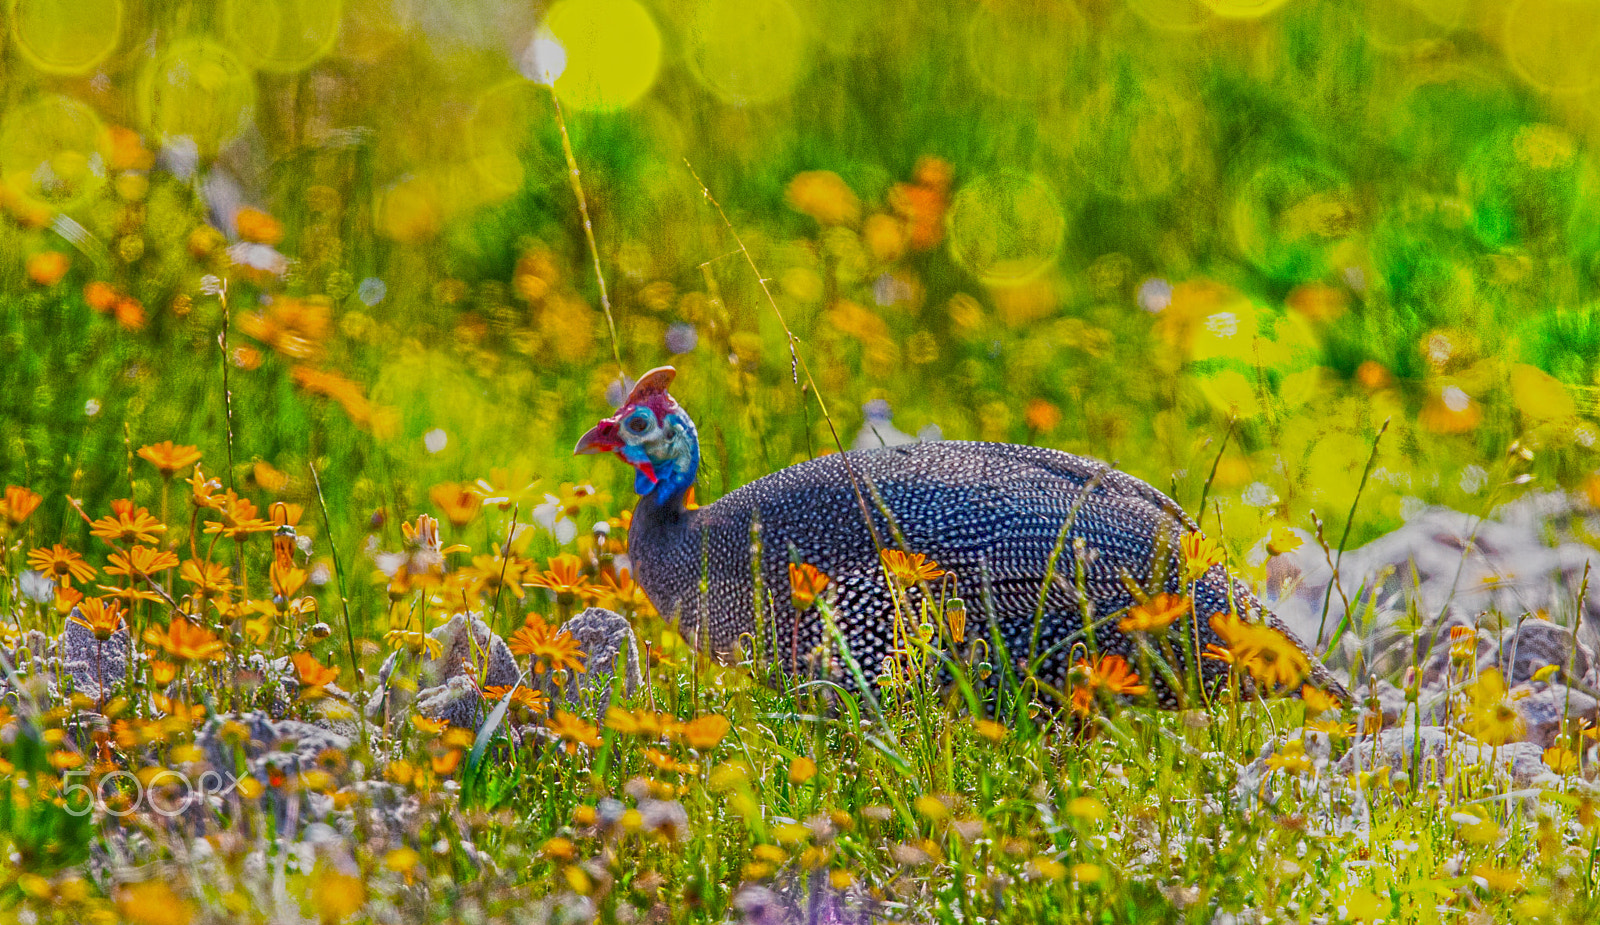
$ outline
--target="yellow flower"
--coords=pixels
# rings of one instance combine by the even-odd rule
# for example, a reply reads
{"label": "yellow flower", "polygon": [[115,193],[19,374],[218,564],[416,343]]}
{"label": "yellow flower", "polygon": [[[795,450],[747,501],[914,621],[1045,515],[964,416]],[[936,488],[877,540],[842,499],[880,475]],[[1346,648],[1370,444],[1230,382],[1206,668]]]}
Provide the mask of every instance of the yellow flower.
{"label": "yellow flower", "polygon": [[125,920],[136,925],[189,925],[197,911],[192,901],[180,898],[166,880],[157,878],[125,886],[117,890],[115,894],[118,911]]}
{"label": "yellow flower", "polygon": [[946,574],[936,563],[920,553],[910,553],[893,549],[885,549],[880,552],[880,559],[889,576],[903,587],[909,587],[923,581],[932,581]]}
{"label": "yellow flower", "polygon": [[521,469],[491,469],[489,479],[478,479],[470,489],[479,496],[481,504],[493,504],[503,511],[509,511],[516,505],[524,511],[530,511],[534,502],[540,499],[536,490],[539,480]]}
{"label": "yellow flower", "polygon": [[814,760],[805,756],[798,756],[791,761],[787,779],[792,783],[801,784],[811,779],[817,772],[817,766]]}
{"label": "yellow flower", "polygon": [[796,610],[803,611],[811,607],[817,598],[826,588],[830,581],[828,576],[812,565],[790,563],[788,569],[791,585],[791,601]]}
{"label": "yellow flower", "polygon": [[59,282],[66,274],[70,266],[70,260],[67,255],[58,251],[43,251],[29,255],[25,263],[25,267],[28,278],[37,285],[48,288]]}
{"label": "yellow flower", "polygon": [[1297,738],[1287,742],[1266,759],[1267,765],[1275,770],[1286,770],[1292,773],[1310,773],[1313,769],[1312,761],[1305,752],[1303,742]]}
{"label": "yellow flower", "polygon": [[91,534],[113,543],[130,543],[135,542],[153,544],[157,541],[157,534],[165,532],[168,528],[144,508],[136,508],[132,500],[121,499],[110,502],[113,514],[91,522]]}
{"label": "yellow flower", "polygon": [[711,714],[678,725],[669,731],[669,735],[684,742],[692,747],[703,751],[714,747],[727,733],[731,727],[730,722],[723,716]]}
{"label": "yellow flower", "polygon": [[1461,721],[1465,731],[1490,745],[1497,746],[1521,739],[1525,731],[1525,723],[1513,704],[1503,677],[1498,669],[1492,668],[1484,671],[1467,691],[1467,709]]}
{"label": "yellow flower", "polygon": [[1339,701],[1327,692],[1309,685],[1303,685],[1301,692],[1301,699],[1305,704],[1308,715],[1314,715],[1338,709],[1340,705]]}
{"label": "yellow flower", "polygon": [[994,743],[998,744],[1008,737],[1010,730],[1004,725],[996,721],[983,719],[974,720],[974,728],[980,736]]}
{"label": "yellow flower", "polygon": [[1310,673],[1310,660],[1294,641],[1282,632],[1268,625],[1247,623],[1237,615],[1219,613],[1211,617],[1210,626],[1223,640],[1234,664],[1245,668],[1257,682],[1274,691],[1287,689],[1300,684]]}
{"label": "yellow flower", "polygon": [[1579,764],[1578,757],[1571,749],[1561,746],[1554,746],[1544,750],[1543,759],[1546,764],[1559,774],[1569,774],[1576,770]]}
{"label": "yellow flower", "polygon": [[418,630],[392,629],[384,634],[385,643],[395,650],[405,649],[413,653],[426,652],[428,657],[435,658],[442,654],[443,643]]}
{"label": "yellow flower", "polygon": [[84,582],[91,581],[95,576],[96,570],[87,564],[78,553],[58,543],[49,548],[38,548],[31,551],[26,559],[30,567],[42,573],[55,578],[59,584],[70,588],[74,580]]}
{"label": "yellow flower", "polygon": [[1191,609],[1192,601],[1187,596],[1159,593],[1149,599],[1130,608],[1127,616],[1119,622],[1118,627],[1122,633],[1162,633],[1174,622]]}
{"label": "yellow flower", "polygon": [[1185,583],[1193,583],[1205,575],[1210,569],[1224,561],[1225,555],[1219,543],[1196,531],[1184,535],[1181,540],[1181,548],[1184,560]]}
{"label": "yellow flower", "polygon": [[520,600],[525,596],[523,577],[529,563],[514,554],[508,556],[496,543],[493,547],[494,555],[478,555],[473,557],[471,565],[462,571],[468,572],[478,580],[478,588],[481,593],[489,594],[502,585]]}
{"label": "yellow flower", "polygon": [[597,603],[609,609],[622,613],[653,614],[655,609],[642,588],[634,579],[630,570],[625,568],[618,570],[608,567],[601,571],[602,584],[599,589]]}
{"label": "yellow flower", "polygon": [[365,885],[360,877],[340,872],[324,861],[313,871],[311,879],[311,891],[314,908],[322,923],[340,922],[354,915],[364,906],[366,899]]}
{"label": "yellow flower", "polygon": [[429,497],[445,516],[448,521],[458,529],[466,526],[476,518],[483,504],[483,496],[473,490],[472,486],[460,483],[440,483],[430,488]]}
{"label": "yellow flower", "polygon": [[4,500],[0,502],[0,513],[14,526],[19,526],[29,518],[43,500],[41,496],[24,487],[8,485],[4,492]]}
{"label": "yellow flower", "polygon": [[275,562],[270,566],[269,575],[271,588],[275,597],[286,599],[290,598],[300,590],[307,578],[307,574],[304,570],[294,566],[284,567],[280,562]]}
{"label": "yellow flower", "polygon": [[575,752],[579,743],[593,748],[599,747],[602,741],[597,727],[580,719],[572,714],[562,711],[557,711],[553,718],[546,724],[549,731],[566,744],[566,750],[570,753]]}
{"label": "yellow flower", "polygon": [[214,498],[214,494],[222,489],[221,483],[218,479],[206,477],[197,463],[190,478],[186,480],[191,488],[190,499],[192,504],[198,508],[207,508],[216,507],[219,502]]}
{"label": "yellow flower", "polygon": [[619,734],[637,736],[644,738],[658,738],[676,723],[676,718],[644,710],[630,712],[612,705],[606,712],[606,726]]}
{"label": "yellow flower", "polygon": [[195,445],[176,445],[169,440],[160,443],[144,446],[137,451],[139,456],[154,465],[164,478],[171,478],[177,471],[197,464],[203,456]]}
{"label": "yellow flower", "polygon": [[814,219],[824,225],[853,225],[860,219],[861,201],[842,178],[830,171],[807,171],[795,175],[785,189],[785,200],[791,208]]}
{"label": "yellow flower", "polygon": [[944,615],[951,634],[952,641],[958,646],[964,643],[967,613],[964,603],[960,598],[952,598],[947,601],[944,611]]}
{"label": "yellow flower", "polygon": [[227,594],[235,587],[228,577],[228,569],[224,566],[205,561],[191,560],[184,561],[180,569],[180,578],[194,587],[193,594],[202,599],[211,599]]}
{"label": "yellow flower", "polygon": [[1288,527],[1280,524],[1271,531],[1267,543],[1267,550],[1270,556],[1275,556],[1294,551],[1302,546],[1304,541]]}

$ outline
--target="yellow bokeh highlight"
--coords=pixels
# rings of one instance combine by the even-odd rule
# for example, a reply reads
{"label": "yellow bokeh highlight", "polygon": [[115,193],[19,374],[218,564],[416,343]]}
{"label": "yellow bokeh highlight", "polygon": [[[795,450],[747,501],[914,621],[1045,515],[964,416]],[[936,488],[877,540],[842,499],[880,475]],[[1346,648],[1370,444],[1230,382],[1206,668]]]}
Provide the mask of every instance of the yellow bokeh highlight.
{"label": "yellow bokeh highlight", "polygon": [[1540,89],[1557,93],[1580,92],[1600,83],[1600,4],[1591,0],[1517,0],[1508,6],[1503,30],[1504,50],[1509,63],[1522,78]]}
{"label": "yellow bokeh highlight", "polygon": [[1161,28],[1178,31],[1192,31],[1200,29],[1212,21],[1211,10],[1200,0],[1128,0],[1128,6],[1143,19],[1151,24]]}
{"label": "yellow bokeh highlight", "polygon": [[1129,201],[1158,197],[1168,193],[1194,168],[1200,146],[1201,113],[1178,93],[1159,82],[1138,85],[1126,80],[1109,80],[1086,98],[1068,135],[1071,156],[1091,184],[1102,193]]}
{"label": "yellow bokeh highlight", "polygon": [[1266,272],[1288,272],[1294,268],[1302,276],[1320,275],[1320,268],[1335,244],[1350,234],[1357,220],[1357,206],[1345,181],[1333,169],[1318,163],[1294,158],[1268,162],[1258,169],[1239,193],[1230,212],[1236,245],[1245,258]]}
{"label": "yellow bokeh highlight", "polygon": [[494,198],[508,197],[521,189],[527,178],[523,158],[535,120],[550,107],[547,88],[524,79],[512,79],[495,85],[481,95],[466,127],[468,156],[485,186],[485,194]]}
{"label": "yellow bokeh highlight", "polygon": [[1289,0],[1202,0],[1218,17],[1233,18],[1257,18],[1270,14],[1286,4]]}
{"label": "yellow bokeh highlight", "polygon": [[1066,64],[1088,35],[1082,15],[1071,3],[1024,0],[1014,3],[974,4],[972,17],[966,31],[966,51],[969,69],[986,90],[1000,96],[1021,100],[1041,100],[1060,96],[1065,90],[1071,71]]}
{"label": "yellow bokeh highlight", "polygon": [[256,87],[252,73],[227,49],[210,41],[192,39],[176,42],[149,64],[140,81],[139,98],[140,113],[150,130],[165,139],[190,138],[202,154],[212,154],[243,131],[254,110]]}
{"label": "yellow bokeh highlight", "polygon": [[219,21],[220,36],[247,66],[258,70],[281,73],[290,73],[302,70],[328,54],[338,40],[344,4],[339,0],[224,0]]}
{"label": "yellow bokeh highlight", "polygon": [[441,231],[446,218],[445,205],[436,180],[431,177],[417,177],[400,181],[381,195],[377,212],[377,223],[380,233],[395,240],[407,243],[415,243],[432,238]]}
{"label": "yellow bokeh highlight", "polygon": [[1053,265],[1065,238],[1066,217],[1052,189],[1045,181],[1031,174],[1009,170],[980,177],[962,188],[953,201],[947,217],[949,250],[953,260],[981,280],[991,284],[1012,284],[1026,282]]}
{"label": "yellow bokeh highlight", "polygon": [[694,75],[723,101],[737,105],[760,105],[788,95],[803,76],[807,61],[808,44],[805,24],[787,0],[707,0],[699,8],[687,40],[687,56]]}
{"label": "yellow bokeh highlight", "polygon": [[652,86],[661,65],[662,45],[660,31],[648,12],[634,0],[561,0],[549,9],[543,26],[565,54],[565,61],[553,85],[562,102],[583,110],[612,110],[624,108],[640,99]]}
{"label": "yellow bokeh highlight", "polygon": [[13,38],[22,57],[38,70],[60,74],[83,74],[110,56],[118,45],[124,13],[123,0],[13,0],[10,4],[10,20],[13,26]]}
{"label": "yellow bokeh highlight", "polygon": [[1514,405],[1523,415],[1536,421],[1560,421],[1575,417],[1578,411],[1576,403],[1566,386],[1554,377],[1538,368],[1527,364],[1517,364],[1512,366],[1509,377]]}
{"label": "yellow bokeh highlight", "polygon": [[1366,0],[1366,36],[1375,46],[1391,51],[1408,51],[1423,45],[1440,40],[1460,26],[1471,0]]}
{"label": "yellow bokeh highlight", "polygon": [[1209,404],[1218,412],[1242,419],[1248,419],[1261,414],[1260,392],[1256,383],[1237,370],[1225,369],[1212,376],[1198,379],[1196,385]]}
{"label": "yellow bokeh highlight", "polygon": [[35,203],[52,208],[65,208],[78,202],[106,182],[110,139],[100,119],[90,107],[66,96],[49,95],[9,110],[0,126],[0,172],[9,191]]}

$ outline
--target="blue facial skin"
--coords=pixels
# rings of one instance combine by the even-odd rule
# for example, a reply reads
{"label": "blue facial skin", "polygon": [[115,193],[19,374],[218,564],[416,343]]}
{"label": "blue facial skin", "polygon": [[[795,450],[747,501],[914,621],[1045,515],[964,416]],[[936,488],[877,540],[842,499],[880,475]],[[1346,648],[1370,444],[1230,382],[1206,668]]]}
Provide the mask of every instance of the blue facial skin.
{"label": "blue facial skin", "polygon": [[[686,415],[672,411],[662,418],[663,426],[678,425],[687,437],[686,449],[673,456],[662,458],[652,458],[642,446],[625,445],[619,454],[636,468],[635,492],[642,495],[654,493],[658,502],[664,505],[683,494],[696,481],[699,459],[699,451],[696,431],[692,422]],[[643,417],[647,425],[654,423],[654,415],[649,409],[640,408],[621,423],[624,428],[636,417]],[[652,482],[647,472],[653,472],[656,480]]]}

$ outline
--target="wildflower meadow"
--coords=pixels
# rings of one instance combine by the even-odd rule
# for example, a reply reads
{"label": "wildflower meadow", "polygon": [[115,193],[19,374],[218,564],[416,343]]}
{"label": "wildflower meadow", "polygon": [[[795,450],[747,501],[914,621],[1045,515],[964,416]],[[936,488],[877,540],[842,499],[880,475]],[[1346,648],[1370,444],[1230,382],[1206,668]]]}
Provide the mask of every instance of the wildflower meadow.
{"label": "wildflower meadow", "polygon": [[[1592,923],[1600,920],[1600,505],[1600,140],[1600,4],[1589,0],[159,0],[10,0],[0,17],[0,921],[26,923],[1217,923]],[[922,551],[882,544],[866,579],[803,561],[749,579],[776,619],[719,646],[652,595],[631,541],[637,497],[667,475],[639,456],[573,453],[656,367],[699,433],[687,513],[785,467],[858,449],[969,440],[1046,447],[1100,460],[1167,495],[1192,527],[1171,536],[1168,584],[1109,578],[1133,603],[1092,617],[1129,647],[1102,653],[1092,632],[1040,639],[1050,582],[1085,601],[1091,554],[1061,527],[1027,648],[1008,644],[988,581]],[[886,593],[883,658],[862,659],[842,627],[858,580]],[[1206,575],[1229,575],[1280,619],[1199,604]],[[853,484],[859,499],[826,519],[870,518],[876,486]],[[755,524],[749,550],[784,561]]]}

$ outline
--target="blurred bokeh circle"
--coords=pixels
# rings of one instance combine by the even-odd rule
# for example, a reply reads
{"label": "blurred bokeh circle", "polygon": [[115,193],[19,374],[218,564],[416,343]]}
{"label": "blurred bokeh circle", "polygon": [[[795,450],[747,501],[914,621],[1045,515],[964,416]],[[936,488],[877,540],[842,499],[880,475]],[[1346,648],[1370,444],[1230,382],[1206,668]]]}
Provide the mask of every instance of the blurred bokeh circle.
{"label": "blurred bokeh circle", "polygon": [[263,71],[289,73],[303,70],[329,53],[338,39],[343,12],[343,0],[225,0],[220,10],[219,29],[222,38],[247,66]]}
{"label": "blurred bokeh circle", "polygon": [[984,88],[997,95],[1018,100],[1040,100],[1062,95],[1073,75],[1071,65],[1075,52],[1086,42],[1087,31],[1083,16],[1072,3],[1025,0],[1016,3],[996,4],[975,4],[966,31],[966,49],[969,69]]}
{"label": "blurred bokeh circle", "polygon": [[693,75],[721,99],[735,105],[763,104],[787,96],[803,76],[808,63],[809,45],[805,24],[787,0],[705,0],[698,8],[686,40],[686,55]]}
{"label": "blurred bokeh circle", "polygon": [[1503,38],[1506,57],[1514,70],[1535,87],[1555,93],[1579,92],[1595,86],[1600,80],[1600,4],[1590,0],[1515,0],[1506,7]]}
{"label": "blurred bokeh circle", "polygon": [[152,132],[165,141],[183,138],[190,139],[201,153],[213,153],[243,132],[253,116],[256,88],[253,74],[227,47],[202,39],[184,39],[173,44],[151,61],[142,77],[138,100],[142,117]]}
{"label": "blurred bokeh circle", "polygon": [[61,74],[79,74],[87,72],[107,58],[118,47],[124,12],[122,0],[12,0],[9,6],[14,40],[22,57],[39,70]]}
{"label": "blurred bokeh circle", "polygon": [[106,181],[110,139],[99,117],[89,106],[68,97],[50,94],[8,110],[0,126],[0,171],[9,190],[53,209],[74,205],[99,188]]}
{"label": "blurred bokeh circle", "polygon": [[1015,170],[1004,170],[977,178],[961,188],[954,199],[947,217],[949,250],[952,259],[979,279],[992,284],[1018,283],[1032,279],[1055,262],[1065,237],[1066,217],[1052,188],[1039,176]]}
{"label": "blurred bokeh circle", "polygon": [[538,72],[527,76],[552,83],[562,102],[583,110],[617,110],[629,106],[647,93],[656,79],[662,59],[662,41],[659,28],[649,12],[632,0],[561,0],[550,8],[532,50]]}

